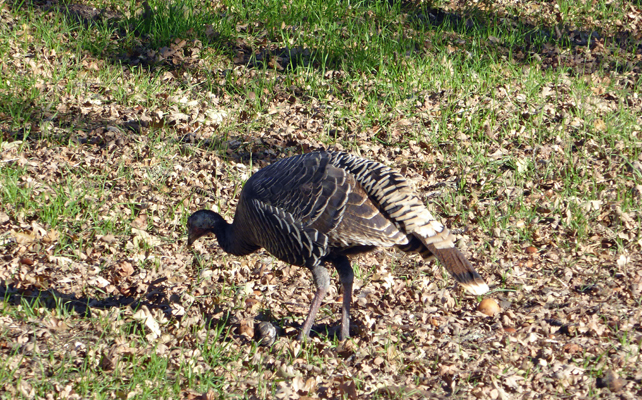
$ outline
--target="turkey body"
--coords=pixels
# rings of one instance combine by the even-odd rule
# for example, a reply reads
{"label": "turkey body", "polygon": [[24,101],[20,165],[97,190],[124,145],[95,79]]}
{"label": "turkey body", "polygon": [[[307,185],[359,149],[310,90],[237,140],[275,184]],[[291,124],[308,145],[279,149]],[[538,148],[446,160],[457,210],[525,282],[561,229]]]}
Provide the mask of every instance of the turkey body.
{"label": "turkey body", "polygon": [[208,210],[196,211],[188,220],[188,245],[209,232],[215,233],[220,246],[228,253],[241,256],[263,248],[282,261],[311,269],[317,289],[309,313],[299,335],[300,340],[308,336],[318,310],[329,288],[330,279],[326,264],[331,263],[336,269],[344,289],[340,338],[349,337],[349,315],[352,296],[353,270],[347,256],[369,251],[379,247],[395,247],[403,251],[420,253],[424,258],[436,257],[462,286],[473,294],[484,294],[489,288],[470,263],[454,245],[454,237],[447,228],[433,217],[400,174],[379,163],[341,152],[314,152],[280,160],[258,171],[244,184],[232,224],[227,223],[220,215]]}

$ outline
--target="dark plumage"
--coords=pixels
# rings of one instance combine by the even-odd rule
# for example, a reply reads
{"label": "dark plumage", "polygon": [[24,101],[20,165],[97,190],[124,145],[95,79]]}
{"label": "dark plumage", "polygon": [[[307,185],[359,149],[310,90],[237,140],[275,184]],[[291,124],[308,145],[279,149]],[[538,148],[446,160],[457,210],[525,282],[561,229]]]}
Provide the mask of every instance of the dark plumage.
{"label": "dark plumage", "polygon": [[341,339],[349,337],[349,314],[352,296],[353,271],[347,255],[369,251],[377,247],[396,247],[406,252],[418,252],[425,258],[436,256],[454,278],[471,293],[479,295],[488,291],[488,287],[470,263],[454,245],[454,238],[447,228],[433,217],[400,174],[381,164],[340,152],[316,152],[280,160],[258,171],[244,185],[232,224],[227,223],[220,215],[208,210],[197,211],[188,218],[188,245],[210,231],[215,234],[221,247],[228,253],[241,256],[263,248],[284,262],[309,268],[312,272],[317,289],[309,314],[302,328],[299,338],[308,336],[316,314],[329,287],[330,279],[324,263],[331,262],[337,270],[344,289],[342,316]]}

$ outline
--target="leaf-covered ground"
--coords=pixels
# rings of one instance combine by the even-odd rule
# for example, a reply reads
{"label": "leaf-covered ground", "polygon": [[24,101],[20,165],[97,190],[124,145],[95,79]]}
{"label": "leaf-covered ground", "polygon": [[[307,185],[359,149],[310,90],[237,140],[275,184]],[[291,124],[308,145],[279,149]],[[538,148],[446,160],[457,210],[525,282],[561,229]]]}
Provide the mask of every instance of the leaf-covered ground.
{"label": "leaf-covered ground", "polygon": [[[642,394],[642,126],[642,100],[640,90],[642,12],[638,2],[603,0],[583,3],[526,1],[421,3],[312,1],[117,2],[0,2],[0,294],[0,398],[188,398],[466,398],[489,399],[595,397],[639,398]],[[186,246],[185,223],[190,213],[202,208],[218,210],[230,221],[243,183],[255,171],[279,158],[320,149],[342,149],[392,166],[409,178],[430,209],[458,233],[459,245],[493,289],[481,298],[463,293],[437,263],[424,263],[420,258],[384,250],[353,258],[356,279],[351,339],[340,344],[335,337],[342,297],[336,277],[308,343],[295,340],[314,292],[309,270],[284,264],[263,251],[242,259],[224,254],[213,237]],[[276,327],[277,339],[272,346],[259,346],[255,332],[261,321]],[[482,298],[494,298],[501,310],[491,317],[476,310]]]}

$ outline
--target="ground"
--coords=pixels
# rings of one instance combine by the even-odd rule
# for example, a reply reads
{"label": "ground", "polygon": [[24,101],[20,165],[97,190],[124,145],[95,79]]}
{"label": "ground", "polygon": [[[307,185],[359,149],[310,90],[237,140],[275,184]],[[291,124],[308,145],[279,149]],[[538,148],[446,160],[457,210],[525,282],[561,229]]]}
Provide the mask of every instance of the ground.
{"label": "ground", "polygon": [[[0,0],[0,294],[0,398],[214,399],[219,398],[467,398],[485,399],[593,397],[634,398],[642,397],[642,232],[642,102],[640,90],[642,15],[639,2],[602,0],[577,4],[573,1],[388,2],[302,1],[89,1],[84,3]],[[458,245],[492,288],[485,296],[469,296],[437,264],[385,249],[351,259],[356,275],[352,338],[340,343],[335,336],[342,297],[336,275],[310,341],[295,340],[314,291],[309,271],[279,262],[263,250],[245,258],[225,255],[211,236],[186,246],[186,217],[200,208],[215,209],[231,222],[241,186],[254,171],[282,157],[322,149],[347,151],[390,165],[409,179],[430,210],[457,233]],[[254,329],[264,322],[275,328],[276,342],[261,346]],[[499,311],[490,316],[476,310],[482,299],[496,300]]]}

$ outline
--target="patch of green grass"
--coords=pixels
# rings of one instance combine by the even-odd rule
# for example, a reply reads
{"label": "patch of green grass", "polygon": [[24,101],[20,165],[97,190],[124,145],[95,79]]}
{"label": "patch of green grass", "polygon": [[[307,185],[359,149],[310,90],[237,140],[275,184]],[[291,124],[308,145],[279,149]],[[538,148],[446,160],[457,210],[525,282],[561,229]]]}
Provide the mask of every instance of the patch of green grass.
{"label": "patch of green grass", "polygon": [[[114,393],[128,394],[135,393],[140,398],[165,398],[179,395],[185,387],[196,388],[203,390],[211,389],[222,395],[225,381],[222,377],[196,369],[191,360],[193,354],[178,353],[169,355],[169,350],[146,340],[143,326],[131,320],[131,313],[109,313],[79,320],[77,315],[68,312],[65,307],[55,306],[51,308],[39,298],[29,300],[23,297],[20,305],[12,306],[6,297],[1,304],[2,315],[14,318],[25,328],[38,326],[37,320],[44,320],[46,324],[56,323],[59,328],[54,332],[55,337],[33,348],[28,340],[17,340],[10,336],[11,330],[2,329],[0,339],[14,342],[14,351],[0,363],[0,383],[14,383],[35,395],[45,397],[47,393],[58,392],[66,386],[82,396],[99,394],[99,398],[107,398]],[[239,356],[230,352],[226,344],[227,334],[224,327],[209,329],[200,326],[193,334],[202,338],[196,353],[212,368],[237,360]],[[16,376],[14,363],[21,363],[33,356],[44,376],[31,378]],[[114,348],[113,337],[118,337],[115,344],[120,344],[119,352],[109,353],[110,346]],[[154,350],[148,354],[140,354],[139,348],[149,346]],[[105,358],[109,358],[115,363],[108,367]],[[20,392],[18,398],[29,397]],[[28,382],[26,386],[21,386],[21,381]],[[174,373],[174,368],[178,368],[179,374]]]}

